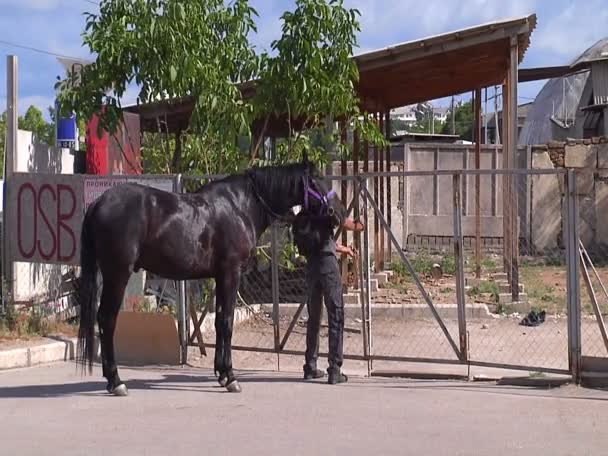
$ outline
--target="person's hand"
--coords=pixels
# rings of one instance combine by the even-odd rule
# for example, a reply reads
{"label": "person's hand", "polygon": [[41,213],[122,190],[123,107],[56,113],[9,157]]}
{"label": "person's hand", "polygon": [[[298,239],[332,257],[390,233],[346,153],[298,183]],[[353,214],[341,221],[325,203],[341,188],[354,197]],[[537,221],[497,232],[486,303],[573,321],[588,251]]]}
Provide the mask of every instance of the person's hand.
{"label": "person's hand", "polygon": [[350,247],[346,247],[346,251],[345,253],[352,258],[356,258],[358,254],[358,253],[354,248]]}

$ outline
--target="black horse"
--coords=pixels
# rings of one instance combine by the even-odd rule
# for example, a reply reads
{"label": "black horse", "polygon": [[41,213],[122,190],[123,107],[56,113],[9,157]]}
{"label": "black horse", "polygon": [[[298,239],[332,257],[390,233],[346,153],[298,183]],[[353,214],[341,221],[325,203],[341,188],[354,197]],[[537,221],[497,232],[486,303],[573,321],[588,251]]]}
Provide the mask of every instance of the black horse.
{"label": "black horse", "polygon": [[[232,392],[240,392],[241,388],[233,373],[231,355],[234,310],[241,273],[254,253],[258,238],[275,219],[289,215],[293,206],[304,205],[312,208],[336,204],[336,198],[328,203],[327,184],[314,166],[305,156],[302,163],[252,169],[205,184],[195,193],[177,194],[135,184],[125,184],[109,189],[87,208],[82,227],[81,240],[80,320],[78,350],[79,358],[92,372],[95,319],[99,327],[103,376],[108,380],[107,391],[118,396],[125,396],[129,392],[117,373],[113,341],[116,321],[128,280],[132,273],[143,269],[172,280],[216,278],[216,342],[214,368],[220,384]],[[103,283],[100,306],[96,313],[98,267],[101,272]]]}

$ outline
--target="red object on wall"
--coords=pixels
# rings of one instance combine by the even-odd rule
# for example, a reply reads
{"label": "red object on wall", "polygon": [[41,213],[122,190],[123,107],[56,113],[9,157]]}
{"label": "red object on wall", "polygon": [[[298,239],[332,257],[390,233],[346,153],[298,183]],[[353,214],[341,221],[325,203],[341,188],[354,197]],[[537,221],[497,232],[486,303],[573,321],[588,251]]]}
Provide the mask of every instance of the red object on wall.
{"label": "red object on wall", "polygon": [[124,112],[123,117],[124,121],[120,125],[116,135],[110,136],[108,132],[104,130],[100,138],[97,131],[99,120],[97,116],[93,116],[87,126],[86,142],[87,148],[87,173],[99,175],[142,175],[143,169],[141,161],[140,123],[138,114]]}
{"label": "red object on wall", "polygon": [[87,124],[86,139],[86,170],[87,174],[104,175],[108,175],[108,150],[109,134],[104,129],[100,138],[98,134],[98,129],[99,119],[95,114]]}

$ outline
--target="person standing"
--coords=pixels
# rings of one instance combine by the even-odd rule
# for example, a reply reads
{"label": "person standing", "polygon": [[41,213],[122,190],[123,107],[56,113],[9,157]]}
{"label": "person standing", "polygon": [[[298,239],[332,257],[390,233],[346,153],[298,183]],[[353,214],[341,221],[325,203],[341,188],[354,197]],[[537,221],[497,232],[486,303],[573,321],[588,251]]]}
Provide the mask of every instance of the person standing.
{"label": "person standing", "polygon": [[308,311],[306,342],[305,363],[303,367],[305,380],[324,378],[324,372],[317,368],[317,362],[319,347],[319,337],[323,300],[327,309],[329,332],[328,369],[328,384],[345,383],[349,378],[341,372],[343,360],[344,306],[341,276],[337,254],[344,254],[355,258],[356,252],[349,247],[334,242],[334,229],[341,225],[345,230],[362,231],[364,227],[363,223],[346,217],[342,206],[339,210],[332,210],[325,214],[317,215],[304,211],[298,213],[293,224],[294,239],[300,253],[307,258],[306,274],[308,289],[307,307]]}

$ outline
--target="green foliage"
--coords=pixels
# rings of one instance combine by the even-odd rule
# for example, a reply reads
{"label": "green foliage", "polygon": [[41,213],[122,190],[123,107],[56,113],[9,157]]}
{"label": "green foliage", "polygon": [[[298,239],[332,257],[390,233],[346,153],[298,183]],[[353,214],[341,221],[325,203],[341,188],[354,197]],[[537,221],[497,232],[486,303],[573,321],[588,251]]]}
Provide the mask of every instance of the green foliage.
{"label": "green foliage", "polygon": [[130,84],[134,83],[141,87],[137,100],[142,103],[168,98],[192,97],[196,104],[188,131],[203,138],[203,147],[230,154],[235,152],[235,139],[239,134],[248,133],[253,108],[245,103],[236,84],[250,79],[258,72],[259,61],[246,35],[256,28],[252,17],[258,13],[244,0],[235,0],[228,4],[221,0],[146,0],[101,0],[99,14],[87,13],[83,42],[97,56],[96,61],[82,69],[80,75],[71,75],[57,83],[62,113],[75,112],[86,119],[100,112],[100,125],[115,133],[121,119],[121,100]]}
{"label": "green foliage", "polygon": [[[327,119],[344,119],[349,126],[359,130],[362,138],[376,144],[384,144],[381,132],[360,112],[355,90],[359,72],[351,57],[359,27],[356,10],[343,8],[343,0],[297,0],[293,11],[283,13],[282,37],[272,43],[272,52],[256,55],[248,35],[256,29],[254,18],[258,13],[244,0],[149,0],[101,0],[98,14],[87,13],[83,42],[96,57],[95,62],[83,68],[80,74],[70,75],[57,83],[62,113],[76,112],[78,116],[87,119],[94,114],[101,114],[101,126],[115,133],[121,119],[120,101],[131,84],[141,87],[136,101],[142,103],[171,98],[191,97],[196,103],[181,149],[152,135],[144,138],[144,158],[151,168],[147,171],[230,172],[246,165],[259,157],[259,141],[253,144],[253,155],[248,157],[244,144],[248,144],[254,119],[262,119],[265,131],[270,116],[287,115],[289,135],[278,154],[279,161],[291,161],[305,150],[319,156],[337,147],[338,138]],[[256,80],[256,96],[246,99],[242,96],[240,83]],[[297,120],[301,133],[294,137],[291,119]],[[320,131],[330,139],[319,142],[312,140]]]}
{"label": "green foliage", "polygon": [[490,294],[492,298],[496,301],[498,301],[499,293],[500,291],[498,286],[495,282],[491,281],[483,281],[479,283],[479,286],[471,288],[468,293],[471,296],[477,296],[481,294]]}
{"label": "green foliage", "polygon": [[[23,116],[18,116],[18,129],[32,131],[35,142],[46,144],[51,146],[55,144],[55,131],[54,110],[50,107],[48,108],[52,119],[50,123],[46,122],[41,111],[36,107],[31,105]],[[7,112],[5,111],[0,116],[0,175],[3,176],[4,168],[4,158],[6,142]]]}
{"label": "green foliage", "polygon": [[455,134],[459,135],[460,138],[464,140],[472,141],[473,137],[474,119],[473,105],[471,101],[466,101],[468,102],[458,104],[454,110],[454,115],[452,112],[448,112],[447,118],[441,132],[445,134],[452,134],[452,116],[455,115]]}

